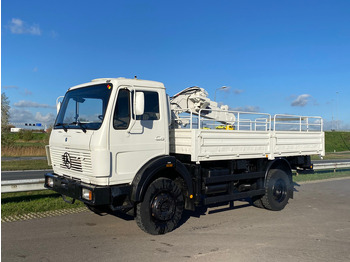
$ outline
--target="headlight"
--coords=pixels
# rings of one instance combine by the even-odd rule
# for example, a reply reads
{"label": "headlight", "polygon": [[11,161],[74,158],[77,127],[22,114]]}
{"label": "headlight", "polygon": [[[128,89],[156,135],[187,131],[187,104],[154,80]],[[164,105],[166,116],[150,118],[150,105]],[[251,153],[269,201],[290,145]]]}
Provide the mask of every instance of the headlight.
{"label": "headlight", "polygon": [[82,188],[82,197],[83,199],[91,201],[92,199],[92,191],[86,188]]}
{"label": "headlight", "polygon": [[52,188],[54,184],[54,181],[52,177],[47,177],[46,185]]}

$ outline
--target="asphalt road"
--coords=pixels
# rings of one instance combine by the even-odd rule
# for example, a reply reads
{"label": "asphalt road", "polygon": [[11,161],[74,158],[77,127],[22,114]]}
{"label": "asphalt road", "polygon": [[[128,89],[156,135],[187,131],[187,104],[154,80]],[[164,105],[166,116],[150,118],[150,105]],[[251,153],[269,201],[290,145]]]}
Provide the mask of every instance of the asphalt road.
{"label": "asphalt road", "polygon": [[18,180],[31,179],[44,178],[44,174],[47,173],[52,172],[52,170],[23,170],[25,171],[20,170],[18,171],[2,171],[1,174],[1,181],[10,180]]}
{"label": "asphalt road", "polygon": [[124,219],[110,215],[100,216],[87,212],[62,216],[8,223],[2,223],[2,257],[3,261],[165,261],[294,261],[350,261],[350,207],[349,203],[350,195],[350,179],[303,184],[295,186],[295,197],[283,211],[274,212],[256,208],[244,202],[235,202],[235,206],[232,210],[226,206],[219,207],[193,212],[179,228],[169,234],[158,236],[149,235],[140,230],[133,219]]}

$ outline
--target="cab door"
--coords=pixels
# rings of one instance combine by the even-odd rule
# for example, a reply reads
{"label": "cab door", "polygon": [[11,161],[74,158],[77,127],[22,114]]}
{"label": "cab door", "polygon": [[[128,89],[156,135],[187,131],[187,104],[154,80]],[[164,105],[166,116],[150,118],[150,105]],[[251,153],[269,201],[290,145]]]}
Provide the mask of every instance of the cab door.
{"label": "cab door", "polygon": [[[168,117],[160,105],[161,97],[161,90],[154,88],[120,87],[117,96],[112,121],[110,127],[110,148],[112,156],[112,176],[110,180],[110,184],[117,183],[130,183],[139,169],[150,160],[158,156],[167,154],[168,152],[166,143],[168,134],[163,121]],[[135,92],[144,92],[144,114],[136,116],[134,113],[133,104],[135,96]]]}

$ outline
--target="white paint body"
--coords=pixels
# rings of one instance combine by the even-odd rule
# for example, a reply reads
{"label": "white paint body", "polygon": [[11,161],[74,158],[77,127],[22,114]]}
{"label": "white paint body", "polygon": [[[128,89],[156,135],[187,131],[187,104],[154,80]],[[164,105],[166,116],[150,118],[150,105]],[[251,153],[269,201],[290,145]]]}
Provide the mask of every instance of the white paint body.
{"label": "white paint body", "polygon": [[[300,129],[293,131],[276,131],[276,126],[272,126],[272,117],[264,117],[265,127],[261,131],[256,121],[247,129],[242,128],[244,121],[240,115],[249,113],[235,113],[235,130],[227,130],[205,129],[199,124],[195,128],[190,119],[191,125],[186,128],[172,128],[170,119],[171,111],[164,85],[158,82],[134,79],[114,78],[93,80],[89,83],[73,87],[68,90],[73,90],[93,85],[109,83],[113,86],[102,124],[98,130],[66,129],[53,129],[50,138],[50,156],[54,173],[58,175],[75,179],[90,184],[105,186],[109,185],[130,184],[139,170],[152,159],[158,156],[173,154],[180,154],[189,155],[193,162],[218,160],[264,158],[273,159],[277,157],[311,155],[324,155],[324,134],[322,130],[322,118],[319,131],[313,131]],[[131,119],[128,128],[124,130],[115,129],[113,125],[113,117],[119,91],[127,88],[130,92],[141,92],[150,91],[158,93],[159,101],[159,120],[143,120]],[[69,154],[72,165],[68,169],[63,163],[65,153]],[[304,121],[306,117],[300,117],[300,122]],[[199,119],[197,124],[203,120]]]}
{"label": "white paint body", "polygon": [[226,130],[212,130],[190,129],[185,130],[175,129],[170,131],[170,152],[178,154],[186,154],[191,156],[191,161],[195,162],[234,159],[244,159],[263,158],[267,157],[270,161],[278,157],[298,156],[313,155],[319,155],[324,156],[324,132],[318,132],[272,131],[248,131]]}

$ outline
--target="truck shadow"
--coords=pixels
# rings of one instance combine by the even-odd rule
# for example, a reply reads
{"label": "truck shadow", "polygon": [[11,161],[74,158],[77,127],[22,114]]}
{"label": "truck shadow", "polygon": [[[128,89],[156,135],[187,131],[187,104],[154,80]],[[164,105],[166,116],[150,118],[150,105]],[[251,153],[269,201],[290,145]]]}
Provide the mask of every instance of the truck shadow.
{"label": "truck shadow", "polygon": [[[224,212],[232,210],[238,210],[242,208],[246,208],[250,206],[254,206],[250,198],[244,198],[246,199],[237,200],[233,202],[228,202],[216,204],[206,206],[196,207],[195,211],[184,210],[182,217],[178,224],[176,228],[180,228],[184,224],[192,217],[199,218],[203,216]],[[111,211],[97,214],[101,216],[107,215],[111,215],[124,220],[129,221],[135,220],[133,210],[129,211],[131,212],[125,213],[118,211]],[[294,192],[299,192],[295,187],[300,187],[300,184],[294,183]]]}
{"label": "truck shadow", "polygon": [[295,182],[293,182],[293,192],[298,192],[300,191],[295,188],[297,187],[301,187],[301,185]]}
{"label": "truck shadow", "polygon": [[[248,206],[253,206],[255,207],[252,201],[252,199],[248,198],[244,198],[246,199],[242,199],[232,202],[228,202],[212,205],[205,206],[196,208],[195,211],[191,211],[185,210],[182,218],[179,223],[177,228],[181,227],[184,223],[185,223],[192,217],[200,218],[202,216],[218,213],[225,212],[231,210],[237,210],[243,208],[250,207]],[[302,186],[294,181],[293,186],[293,191],[295,192],[299,192],[298,188]]]}
{"label": "truck shadow", "polygon": [[[176,228],[180,227],[184,224],[192,217],[201,218],[199,217],[217,213],[224,212],[231,210],[236,210],[247,207],[252,206],[251,200],[249,199],[241,199],[243,200],[237,201],[236,202],[236,206],[231,203],[226,202],[226,203],[215,204],[206,206],[198,207],[194,211],[184,210],[183,215]],[[95,213],[100,216],[111,215],[124,220],[129,221],[135,220],[135,219],[133,211],[127,212],[129,213],[125,213],[118,211],[111,211],[107,212]],[[237,202],[239,202],[239,204],[237,204]]]}
{"label": "truck shadow", "polygon": [[[195,211],[184,210],[183,216],[178,225],[177,228],[181,227],[184,224],[192,217],[201,218],[199,217],[217,213],[226,212],[230,210],[236,210],[247,207],[252,206],[252,204],[251,199],[246,198],[248,199],[242,199],[238,201],[222,203],[199,207],[196,208]],[[239,202],[241,203],[237,205],[233,204]],[[242,203],[242,202],[246,202],[247,203]]]}

